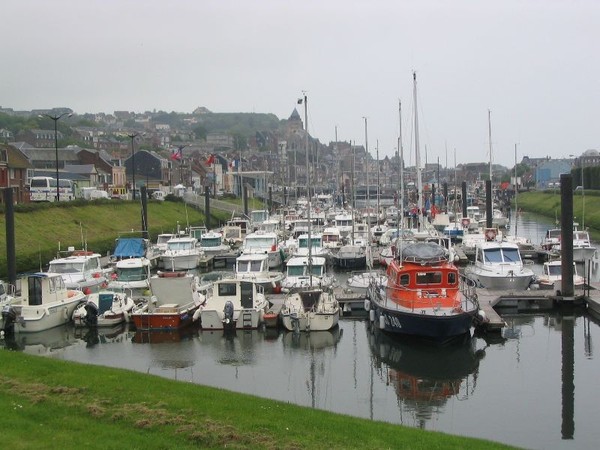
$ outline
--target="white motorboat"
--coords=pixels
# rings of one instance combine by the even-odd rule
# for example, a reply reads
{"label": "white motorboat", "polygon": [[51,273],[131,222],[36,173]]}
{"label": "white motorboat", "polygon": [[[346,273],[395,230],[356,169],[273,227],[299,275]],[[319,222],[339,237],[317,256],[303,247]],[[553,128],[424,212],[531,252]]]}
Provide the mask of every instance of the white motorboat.
{"label": "white motorboat", "polygon": [[199,245],[203,252],[207,256],[216,256],[225,254],[231,252],[231,247],[224,239],[224,234],[214,231],[210,231],[202,234],[199,240]]}
{"label": "white motorboat", "polygon": [[384,271],[371,271],[367,272],[360,272],[352,273],[346,282],[349,292],[360,294],[365,296],[370,285],[374,283],[378,286],[384,286],[387,282],[387,277]]}
{"label": "white motorboat", "polygon": [[27,275],[17,281],[16,294],[13,300],[2,309],[3,327],[5,333],[18,332],[36,332],[45,330],[68,323],[71,319],[75,308],[86,299],[86,295],[80,290],[68,289],[62,276],[56,273],[39,272]]}
{"label": "white motorboat", "polygon": [[284,252],[278,241],[278,233],[259,230],[245,236],[241,251],[242,255],[255,254],[267,254],[269,259],[269,268],[274,269],[282,266],[284,258]]}
{"label": "white motorboat", "polygon": [[354,218],[351,213],[341,213],[343,214],[336,215],[334,219],[334,226],[339,229],[341,234],[342,238],[348,237],[352,233],[353,229]]}
{"label": "white motorboat", "polygon": [[162,266],[165,270],[169,270],[173,271],[193,269],[199,266],[200,260],[203,255],[202,249],[199,247],[197,238],[192,237],[177,237],[169,240],[167,244],[167,248],[161,256]]}
{"label": "white motorboat", "polygon": [[340,248],[343,244],[341,235],[340,230],[336,227],[325,227],[322,234],[323,247],[328,249],[332,252]]}
{"label": "white motorboat", "polygon": [[150,280],[151,273],[150,269],[151,265],[150,261],[146,258],[131,258],[118,261],[115,266],[115,270],[111,275],[107,288],[108,290],[125,292],[135,300],[144,298],[145,299],[149,298],[150,294]]}
{"label": "white motorboat", "polygon": [[61,274],[67,289],[77,289],[81,290],[86,294],[98,291],[106,287],[108,280],[107,281],[105,270],[102,268],[100,259],[101,255],[90,251],[70,249],[68,256],[60,257],[50,260],[48,272]]}
{"label": "white motorboat", "polygon": [[301,290],[290,293],[286,298],[280,313],[283,326],[290,331],[322,331],[329,330],[338,325],[340,313],[339,305],[332,290],[329,289],[313,288],[311,289]]}
{"label": "white motorboat", "polygon": [[322,257],[313,257],[310,262],[308,257],[291,257],[286,264],[286,275],[282,283],[282,291],[287,292],[292,290],[303,289],[313,286],[319,286],[323,288],[332,287],[336,280],[326,272],[326,260]]}
{"label": "white motorboat", "polygon": [[242,280],[251,281],[262,286],[266,293],[279,293],[281,290],[281,284],[284,278],[283,272],[277,271],[271,271],[269,265],[269,255],[265,254],[242,254],[236,259],[235,272],[235,278]]}
{"label": "white motorboat", "polygon": [[256,329],[263,323],[265,313],[270,306],[261,286],[253,282],[230,278],[213,282],[212,290],[209,290],[206,302],[199,312],[202,329],[210,330],[219,329],[227,330],[242,329]]}
{"label": "white motorboat", "polygon": [[168,241],[178,236],[172,233],[162,233],[157,236],[156,242],[152,245],[153,251],[157,256],[158,260],[157,267],[162,268],[163,266],[163,262],[161,257],[167,249],[167,245]]}
{"label": "white motorboat", "polygon": [[465,270],[465,275],[474,281],[480,286],[490,289],[501,290],[527,290],[534,277],[534,273],[531,268],[526,267],[521,257],[518,245],[507,241],[498,242],[494,240],[482,242],[477,244],[475,248],[475,261],[473,265],[468,266]]}
{"label": "white motorboat", "polygon": [[[549,289],[560,290],[562,281],[562,260],[553,260],[551,261],[547,261],[543,263],[542,274],[537,276],[537,282],[540,289]],[[577,269],[574,261],[573,266],[573,284],[574,288],[582,288],[585,284],[585,279],[577,273]]]}
{"label": "white motorboat", "polygon": [[72,317],[75,326],[82,327],[86,326],[93,327],[110,327],[129,321],[129,315],[135,305],[134,301],[123,292],[105,291],[88,295],[86,302],[79,305],[75,310]]}
{"label": "white motorboat", "polygon": [[329,254],[329,249],[323,246],[322,237],[322,233],[310,233],[310,240],[308,234],[299,235],[297,239],[297,247],[294,249],[290,249],[292,256],[309,256],[309,254],[315,257],[327,257]]}
{"label": "white motorboat", "polygon": [[596,247],[592,245],[588,231],[582,230],[573,230],[573,261],[582,263],[589,260],[596,258]]}

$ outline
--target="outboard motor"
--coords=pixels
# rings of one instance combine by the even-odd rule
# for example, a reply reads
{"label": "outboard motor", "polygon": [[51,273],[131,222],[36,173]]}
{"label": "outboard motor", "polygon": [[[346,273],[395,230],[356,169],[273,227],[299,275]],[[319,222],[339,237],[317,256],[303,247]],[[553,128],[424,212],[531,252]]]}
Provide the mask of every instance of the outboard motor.
{"label": "outboard motor", "polygon": [[231,330],[236,328],[236,324],[234,320],[234,307],[232,301],[227,301],[225,304],[223,312],[224,312],[223,325],[225,330]]}
{"label": "outboard motor", "polygon": [[5,335],[14,335],[14,328],[16,320],[17,314],[13,307],[10,305],[5,305],[2,311],[3,326],[3,330]]}
{"label": "outboard motor", "polygon": [[95,304],[89,302],[83,307],[86,311],[86,315],[84,319],[85,322],[87,326],[92,327],[96,327],[98,323],[98,310]]}

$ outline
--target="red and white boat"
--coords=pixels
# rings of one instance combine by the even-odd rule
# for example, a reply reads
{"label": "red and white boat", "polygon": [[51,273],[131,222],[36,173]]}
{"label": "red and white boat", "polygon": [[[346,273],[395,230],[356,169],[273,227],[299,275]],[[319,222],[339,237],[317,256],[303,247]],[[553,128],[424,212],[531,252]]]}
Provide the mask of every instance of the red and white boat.
{"label": "red and white boat", "polygon": [[429,242],[419,242],[406,245],[400,252],[400,257],[393,260],[387,268],[387,283],[379,287],[375,282],[369,289],[369,301],[365,305],[370,311],[370,319],[382,330],[391,333],[421,337],[437,340],[444,340],[468,333],[479,310],[474,283],[460,275],[458,269],[448,258],[448,251],[438,244]]}
{"label": "red and white boat", "polygon": [[198,278],[189,273],[181,272],[160,272],[150,278],[151,298],[147,303],[133,310],[130,316],[138,330],[154,330],[177,329],[190,325],[198,316],[193,316],[205,302],[205,297],[201,292]]}

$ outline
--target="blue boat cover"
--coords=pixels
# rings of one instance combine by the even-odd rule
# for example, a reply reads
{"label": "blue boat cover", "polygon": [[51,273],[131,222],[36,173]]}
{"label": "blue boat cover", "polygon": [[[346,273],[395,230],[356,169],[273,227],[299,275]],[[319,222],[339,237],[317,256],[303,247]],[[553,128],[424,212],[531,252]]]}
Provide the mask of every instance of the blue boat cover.
{"label": "blue boat cover", "polygon": [[139,258],[145,256],[144,239],[142,238],[118,238],[116,247],[113,256],[117,258]]}

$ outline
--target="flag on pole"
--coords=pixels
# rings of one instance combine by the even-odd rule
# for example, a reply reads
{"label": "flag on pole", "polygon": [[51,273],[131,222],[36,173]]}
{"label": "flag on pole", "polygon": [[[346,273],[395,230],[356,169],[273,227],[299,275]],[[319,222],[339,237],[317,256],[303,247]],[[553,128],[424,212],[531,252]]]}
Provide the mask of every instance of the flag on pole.
{"label": "flag on pole", "polygon": [[215,155],[211,153],[206,161],[206,165],[212,165],[215,161]]}
{"label": "flag on pole", "polygon": [[181,161],[183,159],[182,148],[176,148],[171,151],[171,156],[169,157],[173,160]]}

